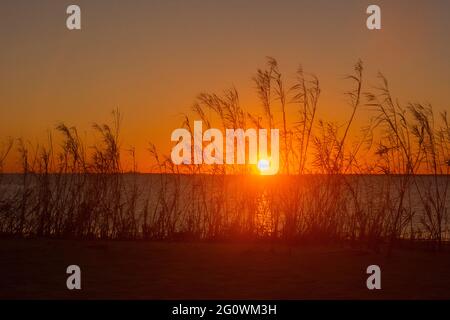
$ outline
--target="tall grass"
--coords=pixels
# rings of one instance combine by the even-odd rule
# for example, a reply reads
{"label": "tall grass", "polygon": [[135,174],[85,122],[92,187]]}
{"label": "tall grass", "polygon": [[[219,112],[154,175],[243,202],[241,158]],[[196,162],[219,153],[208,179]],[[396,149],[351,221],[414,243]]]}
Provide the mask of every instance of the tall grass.
{"label": "tall grass", "polygon": [[[276,60],[269,57],[265,68],[259,69],[253,79],[263,115],[249,113],[242,106],[237,88],[232,88],[220,93],[200,93],[194,101],[191,112],[185,114],[181,123],[192,133],[191,120],[200,119],[206,128],[281,128],[281,175],[266,178],[252,173],[255,169],[248,165],[174,165],[168,156],[160,154],[155,145],[150,144],[147,151],[154,164],[154,174],[145,175],[137,173],[136,148],[122,150],[120,133],[122,117],[117,109],[113,112],[111,124],[94,124],[92,129],[98,140],[92,145],[86,145],[75,127],[59,123],[43,145],[33,145],[20,138],[14,142],[16,154],[22,169],[20,175],[0,175],[0,234],[7,235],[77,238],[125,239],[270,239],[296,243],[349,241],[377,249],[385,246],[389,254],[398,242],[425,240],[439,250],[449,238],[448,211],[449,200],[450,130],[445,112],[436,119],[431,105],[411,104],[401,105],[392,96],[387,80],[380,74],[378,88],[368,88],[363,81],[363,64],[359,60],[347,79],[350,89],[347,93],[348,115],[344,124],[317,118],[321,90],[318,78],[298,67],[292,82],[286,81]],[[8,139],[0,150],[0,171],[13,147],[13,141]],[[131,157],[132,169],[122,168],[126,156]],[[292,125],[288,121],[288,114],[298,114]],[[355,125],[364,122],[360,128]]]}

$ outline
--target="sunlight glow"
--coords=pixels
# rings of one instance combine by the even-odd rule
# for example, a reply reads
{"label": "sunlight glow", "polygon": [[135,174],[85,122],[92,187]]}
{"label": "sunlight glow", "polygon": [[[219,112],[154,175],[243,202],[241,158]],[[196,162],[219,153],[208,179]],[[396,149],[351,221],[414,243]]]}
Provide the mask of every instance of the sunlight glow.
{"label": "sunlight glow", "polygon": [[257,166],[260,172],[263,173],[269,170],[270,168],[270,164],[268,159],[260,159],[257,164]]}

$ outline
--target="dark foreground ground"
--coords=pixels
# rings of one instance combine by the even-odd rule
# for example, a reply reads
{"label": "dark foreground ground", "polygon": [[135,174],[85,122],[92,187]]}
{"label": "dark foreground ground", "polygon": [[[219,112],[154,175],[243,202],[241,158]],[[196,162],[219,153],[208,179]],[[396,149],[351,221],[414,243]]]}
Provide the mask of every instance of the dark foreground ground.
{"label": "dark foreground ground", "polygon": [[[283,245],[253,244],[130,242],[117,242],[1,239],[0,244],[0,298],[25,298],[29,299],[58,298],[169,299],[370,299],[413,299],[450,298],[450,254],[407,250],[397,251],[390,259],[381,254],[340,247],[299,246],[290,249]],[[72,264],[80,265],[82,272],[82,291],[66,290],[66,267]],[[382,273],[382,289],[369,291],[366,287],[366,267],[372,264],[380,265]]]}

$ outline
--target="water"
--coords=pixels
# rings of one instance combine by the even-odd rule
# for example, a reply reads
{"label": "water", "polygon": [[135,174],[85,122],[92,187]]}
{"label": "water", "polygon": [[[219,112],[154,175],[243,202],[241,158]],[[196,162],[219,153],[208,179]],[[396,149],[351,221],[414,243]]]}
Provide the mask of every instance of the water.
{"label": "water", "polygon": [[181,234],[199,237],[238,236],[247,235],[251,237],[279,237],[303,234],[335,234],[339,237],[351,237],[361,233],[387,235],[394,226],[399,229],[398,237],[431,238],[440,234],[443,239],[450,239],[448,216],[450,201],[448,176],[349,176],[306,175],[302,176],[233,176],[146,174],[126,174],[117,176],[85,175],[50,175],[46,178],[30,174],[25,180],[21,174],[2,174],[0,178],[0,222],[5,232],[5,225],[18,225],[25,195],[26,200],[28,232],[32,232],[39,225],[47,225],[48,232],[55,233],[59,226],[66,224],[68,218],[84,226],[79,232],[86,230],[97,235],[105,224],[108,234],[114,234],[116,229],[131,230],[137,234],[143,233],[144,229],[163,238],[171,234]]}

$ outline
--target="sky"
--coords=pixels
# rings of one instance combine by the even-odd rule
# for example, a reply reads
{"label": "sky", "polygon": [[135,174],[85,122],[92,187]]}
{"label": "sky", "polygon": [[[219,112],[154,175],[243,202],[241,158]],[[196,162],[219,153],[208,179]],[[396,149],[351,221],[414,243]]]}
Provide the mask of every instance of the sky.
{"label": "sky", "polygon": [[[201,92],[220,92],[232,86],[239,90],[244,108],[262,113],[251,79],[258,68],[264,67],[266,56],[276,57],[286,80],[292,80],[299,65],[318,76],[322,89],[318,116],[339,123],[348,118],[349,111],[342,93],[350,89],[345,78],[360,57],[365,65],[364,79],[367,87],[377,86],[376,74],[381,71],[388,79],[393,93],[403,103],[416,101],[432,103],[437,111],[450,110],[450,41],[450,0],[418,0],[375,1],[349,0],[338,1],[324,0],[233,0],[221,1],[201,0],[131,1],[101,0],[78,1],[44,0],[2,0],[0,7],[0,139],[21,137],[34,143],[45,139],[47,132],[61,122],[77,126],[89,139],[92,123],[109,121],[111,110],[118,107],[123,114],[122,139],[124,148],[136,146],[139,170],[148,171],[150,166],[146,149],[149,142],[155,143],[160,150],[167,153],[171,148],[170,135],[182,122],[181,113],[188,112],[197,94]],[[66,7],[74,3],[81,7],[82,30],[70,31],[66,28]],[[381,7],[382,29],[373,31],[366,29],[366,7],[374,3]],[[14,158],[8,168],[14,172]]]}

